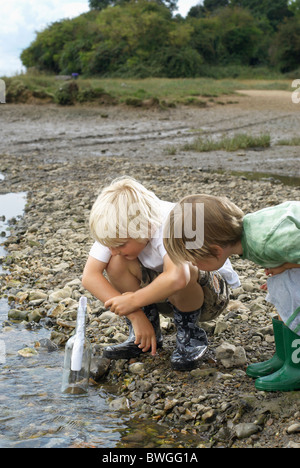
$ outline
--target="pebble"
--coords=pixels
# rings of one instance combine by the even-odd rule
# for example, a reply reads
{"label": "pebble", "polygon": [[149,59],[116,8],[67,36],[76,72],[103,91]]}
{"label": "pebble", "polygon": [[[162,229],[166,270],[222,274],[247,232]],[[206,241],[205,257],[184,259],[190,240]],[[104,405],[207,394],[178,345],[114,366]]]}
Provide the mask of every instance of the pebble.
{"label": "pebble", "polygon": [[288,427],[287,432],[289,434],[299,433],[300,431],[300,423],[295,423]]}
{"label": "pebble", "polygon": [[254,434],[255,434],[260,431],[260,427],[257,425],[253,423],[242,423],[235,426],[235,432],[238,439],[242,439],[247,438]]}
{"label": "pebble", "polygon": [[137,374],[139,375],[144,373],[145,371],[145,364],[140,362],[135,362],[137,363],[130,364],[129,367],[129,372],[133,374]]}
{"label": "pebble", "polygon": [[[94,356],[91,368],[91,377],[117,389],[117,397],[108,403],[113,411],[129,411],[132,418],[151,419],[156,423],[170,424],[170,430],[197,435],[200,445],[223,447],[274,446],[276,433],[276,446],[300,445],[299,425],[296,421],[300,398],[300,392],[267,394],[255,391],[254,382],[244,373],[248,364],[270,358],[274,352],[274,340],[271,319],[277,311],[265,301],[266,292],[259,289],[265,280],[264,271],[237,257],[232,258],[233,265],[240,277],[242,286],[231,291],[231,299],[224,313],[216,320],[201,324],[208,334],[209,348],[200,367],[189,372],[176,372],[171,369],[170,358],[175,346],[176,336],[173,317],[161,315],[160,320],[165,345],[154,357],[147,353],[142,353],[137,362],[102,360],[102,347],[124,341],[128,335],[128,328],[125,321],[104,308],[103,304],[83,288],[81,282],[82,273],[92,241],[88,231],[88,220],[91,207],[100,188],[106,185],[106,177],[113,178],[127,173],[151,189],[162,199],[176,201],[188,193],[203,192],[228,196],[247,212],[262,208],[268,203],[279,203],[287,199],[299,199],[299,187],[275,186],[269,181],[252,181],[231,175],[195,171],[187,166],[174,166],[170,172],[147,161],[143,166],[116,156],[77,159],[73,161],[37,163],[36,155],[22,154],[22,158],[3,155],[1,162],[7,168],[5,181],[1,181],[3,191],[28,191],[28,198],[25,216],[11,227],[11,237],[4,242],[9,255],[2,259],[3,268],[10,268],[10,275],[5,276],[0,286],[0,295],[8,297],[11,309],[5,327],[13,327],[15,322],[35,318],[51,329],[50,343],[45,343],[28,352],[30,356],[64,346],[74,330],[78,300],[82,294],[88,297],[87,335],[92,343]],[[22,163],[22,173],[17,169]],[[234,190],[229,188],[229,184],[234,184]],[[251,423],[259,419],[259,424]]]}
{"label": "pebble", "polygon": [[33,348],[27,347],[18,351],[18,354],[23,357],[28,358],[30,358],[35,356],[39,353]]}

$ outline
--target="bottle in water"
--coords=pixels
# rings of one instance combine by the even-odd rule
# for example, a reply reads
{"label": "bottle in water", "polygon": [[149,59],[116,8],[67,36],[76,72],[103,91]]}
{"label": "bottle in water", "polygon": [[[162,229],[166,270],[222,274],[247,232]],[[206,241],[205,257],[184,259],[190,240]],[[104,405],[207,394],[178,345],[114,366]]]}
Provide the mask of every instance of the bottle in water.
{"label": "bottle in water", "polygon": [[62,393],[74,395],[82,395],[88,392],[91,356],[91,345],[86,336],[86,320],[87,298],[83,296],[80,298],[78,310],[75,335],[70,338],[67,343],[65,349],[64,367],[62,385]]}

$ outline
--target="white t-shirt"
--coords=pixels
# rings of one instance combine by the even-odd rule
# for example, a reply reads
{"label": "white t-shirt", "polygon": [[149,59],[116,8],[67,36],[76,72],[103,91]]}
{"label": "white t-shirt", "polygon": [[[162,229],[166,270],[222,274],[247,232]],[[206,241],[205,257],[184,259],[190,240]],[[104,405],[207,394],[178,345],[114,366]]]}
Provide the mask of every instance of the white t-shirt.
{"label": "white t-shirt", "polygon": [[[163,273],[163,259],[167,252],[166,251],[163,244],[163,225],[168,215],[175,205],[174,203],[160,200],[163,224],[155,234],[154,238],[151,238],[146,246],[139,255],[138,258],[145,267],[160,273]],[[219,271],[228,284],[231,288],[236,288],[240,286],[240,281],[238,275],[233,269],[230,260],[228,259]],[[110,261],[111,255],[109,248],[96,241],[91,248],[89,255],[97,260],[107,264]]]}

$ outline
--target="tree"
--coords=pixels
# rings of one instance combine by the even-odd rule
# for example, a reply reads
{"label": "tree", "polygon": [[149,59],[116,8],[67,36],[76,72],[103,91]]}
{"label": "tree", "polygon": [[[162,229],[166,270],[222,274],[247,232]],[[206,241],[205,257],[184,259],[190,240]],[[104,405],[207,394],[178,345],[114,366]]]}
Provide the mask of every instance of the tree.
{"label": "tree", "polygon": [[[131,1],[132,0],[89,0],[89,5],[91,9],[102,10],[108,7],[109,6],[113,6],[125,4]],[[177,4],[178,0],[155,0],[158,4],[162,4],[167,6],[171,11],[173,11],[177,9]]]}
{"label": "tree", "polygon": [[203,5],[204,9],[208,12],[212,12],[218,10],[225,7],[229,5],[229,0],[204,0]]}
{"label": "tree", "polygon": [[300,0],[290,0],[289,3],[289,9],[294,15],[299,16],[300,16]]}
{"label": "tree", "polygon": [[238,6],[242,8],[247,9],[256,17],[260,18],[265,16],[270,22],[274,28],[277,28],[279,24],[283,22],[285,18],[291,17],[293,14],[288,6],[288,0],[231,0],[231,6]]}
{"label": "tree", "polygon": [[282,72],[289,72],[295,70],[299,68],[300,46],[300,17],[293,18],[287,19],[284,23],[280,25],[274,41],[271,53],[272,61],[274,65],[278,65]]}

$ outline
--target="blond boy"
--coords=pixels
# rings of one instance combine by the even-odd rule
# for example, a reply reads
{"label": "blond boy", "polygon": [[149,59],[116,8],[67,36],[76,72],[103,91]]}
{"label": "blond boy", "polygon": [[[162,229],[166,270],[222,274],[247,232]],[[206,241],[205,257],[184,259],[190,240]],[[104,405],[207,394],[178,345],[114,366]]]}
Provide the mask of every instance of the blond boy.
{"label": "blond boy", "polygon": [[[163,245],[163,224],[175,204],[157,198],[154,194],[132,178],[126,177],[117,180],[107,187],[103,189],[93,206],[90,217],[90,226],[95,242],[91,249],[83,274],[83,286],[116,314],[128,318],[129,338],[123,343],[104,349],[104,356],[113,359],[128,359],[150,350],[154,356],[158,347],[162,347],[162,338],[159,321],[160,303],[168,304],[173,313],[177,332],[176,347],[171,358],[172,367],[177,370],[188,370],[198,366],[207,348],[207,336],[197,323],[204,310],[219,315],[227,304],[229,295],[226,277],[231,285],[240,283],[229,261],[220,273],[216,272],[214,276],[219,285],[217,290],[209,288],[210,284],[205,275],[199,276],[199,269],[190,264],[174,264],[167,254]],[[200,276],[205,286],[201,286]],[[207,304],[209,298],[210,308]]]}

